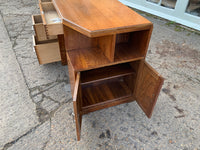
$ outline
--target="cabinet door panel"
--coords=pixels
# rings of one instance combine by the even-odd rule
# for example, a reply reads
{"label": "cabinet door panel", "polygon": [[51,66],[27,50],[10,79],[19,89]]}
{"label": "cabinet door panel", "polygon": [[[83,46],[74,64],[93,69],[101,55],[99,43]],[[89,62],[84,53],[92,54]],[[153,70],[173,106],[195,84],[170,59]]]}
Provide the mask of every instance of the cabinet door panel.
{"label": "cabinet door panel", "polygon": [[162,86],[164,80],[163,77],[158,74],[147,62],[143,61],[141,61],[139,69],[139,72],[137,80],[136,87],[134,94],[137,102],[148,118],[152,117],[151,116],[155,105]]}
{"label": "cabinet door panel", "polygon": [[82,114],[81,115],[82,100],[82,96],[80,82],[80,72],[77,73],[74,89],[73,102],[73,104],[75,117],[76,129],[77,134],[77,138],[78,142],[80,140],[81,130]]}

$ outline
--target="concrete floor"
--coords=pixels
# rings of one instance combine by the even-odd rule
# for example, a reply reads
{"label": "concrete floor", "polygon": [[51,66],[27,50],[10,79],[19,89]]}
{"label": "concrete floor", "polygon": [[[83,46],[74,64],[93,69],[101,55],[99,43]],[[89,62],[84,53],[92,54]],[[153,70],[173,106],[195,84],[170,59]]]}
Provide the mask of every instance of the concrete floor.
{"label": "concrete floor", "polygon": [[122,150],[126,149],[149,150],[177,150],[181,149],[186,150],[200,150],[200,35],[190,31],[185,30],[177,25],[144,13],[140,13],[154,23],[154,28],[148,52],[146,61],[150,64],[166,79],[160,94],[151,119],[148,119],[135,102],[125,104],[91,113],[83,117],[81,141],[76,142],[75,125],[72,114],[72,102],[68,75],[66,66],[62,66],[60,62],[39,66],[35,53],[32,49],[32,34],[33,36],[31,17],[32,14],[39,14],[37,1],[23,0],[0,0],[0,79],[0,109],[1,113],[0,118],[0,149],[18,150],[63,149],[86,149],[113,149]]}

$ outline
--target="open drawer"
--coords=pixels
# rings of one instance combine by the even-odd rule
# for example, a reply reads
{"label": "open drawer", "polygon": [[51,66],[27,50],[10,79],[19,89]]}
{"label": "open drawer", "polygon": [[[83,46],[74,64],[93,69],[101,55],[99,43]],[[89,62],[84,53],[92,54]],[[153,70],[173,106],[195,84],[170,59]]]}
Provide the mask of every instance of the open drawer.
{"label": "open drawer", "polygon": [[[139,105],[146,115],[146,116],[150,118],[157,100],[161,87],[163,83],[163,79],[148,63],[143,60],[132,62],[110,66],[92,70],[75,73],[75,78],[73,94],[73,101],[75,117],[77,129],[77,139],[80,140],[80,135],[81,123],[82,115],[90,112],[124,103],[130,102],[136,100]],[[67,64],[70,65],[70,63]]]}
{"label": "open drawer", "polygon": [[43,23],[41,15],[32,15],[32,21],[35,33],[38,41],[42,41],[50,39],[55,39],[58,37],[55,35],[49,35],[49,36],[47,35],[45,27]]}
{"label": "open drawer", "polygon": [[61,61],[60,51],[59,46],[58,40],[57,39],[44,41],[38,41],[36,37],[37,36],[33,36],[33,45],[35,49],[36,54],[39,62],[39,64],[45,64],[54,62]]}
{"label": "open drawer", "polygon": [[39,3],[40,10],[44,26],[45,26],[45,28],[47,35],[56,35],[63,34],[63,26],[62,21],[59,16],[52,2],[46,2],[44,3]]}

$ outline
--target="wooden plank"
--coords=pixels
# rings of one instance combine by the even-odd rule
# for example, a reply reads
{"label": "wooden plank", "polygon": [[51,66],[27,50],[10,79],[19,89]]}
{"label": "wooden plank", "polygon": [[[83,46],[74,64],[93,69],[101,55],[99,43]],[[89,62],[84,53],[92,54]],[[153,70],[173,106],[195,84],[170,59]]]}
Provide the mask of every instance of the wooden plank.
{"label": "wooden plank", "polygon": [[92,69],[99,66],[103,65],[107,65],[109,62],[109,60],[107,58],[99,48],[89,48],[85,49],[80,49],[67,51],[67,53],[72,64],[75,70],[76,71],[80,71]]}
{"label": "wooden plank", "polygon": [[136,98],[136,100],[139,105],[149,119],[152,115],[152,113],[155,105],[161,88],[164,80],[163,77],[158,74],[149,64],[144,61],[141,61],[139,72],[136,84],[136,89],[135,87],[134,95]]}
{"label": "wooden plank", "polygon": [[56,35],[63,34],[64,33],[63,28],[63,24],[62,23],[58,23],[50,24],[48,23],[46,26],[45,24],[46,30],[47,35]]}
{"label": "wooden plank", "polygon": [[84,109],[90,110],[88,109],[94,110],[95,107],[96,109],[96,110],[98,110],[97,108],[100,106],[100,108],[105,108],[110,106],[108,105],[112,105],[111,100],[112,102],[117,101],[125,98],[129,98],[132,96],[132,92],[122,80],[115,80],[111,79],[113,80],[97,82],[93,84],[89,84],[82,86],[83,106],[83,111],[84,113]]}
{"label": "wooden plank", "polygon": [[115,44],[116,37],[115,33],[114,35],[110,35],[101,37],[98,38],[98,44],[100,48],[103,52],[106,57],[112,62],[114,61]]}
{"label": "wooden plank", "polygon": [[80,86],[79,82],[80,84],[80,73],[81,72],[77,73],[76,81],[75,83],[74,90],[73,99],[73,103],[75,118],[76,128],[77,136],[77,140],[80,141],[81,129],[82,116],[81,111],[82,103],[81,105],[82,101],[82,95]]}
{"label": "wooden plank", "polygon": [[104,80],[106,80],[114,78],[118,78],[123,76],[132,75],[130,74],[135,74],[135,72],[132,68],[127,62],[126,64],[122,64],[111,66],[95,69],[87,71],[83,71],[81,75],[81,85],[88,84]]}
{"label": "wooden plank", "polygon": [[135,98],[132,96],[126,96],[128,97],[123,97],[107,101],[100,103],[96,104],[98,105],[93,105],[89,107],[86,107],[82,108],[82,114],[88,114],[88,113],[103,109],[111,107],[125,103],[127,103],[135,101]]}
{"label": "wooden plank", "polygon": [[81,0],[54,0],[53,2],[57,10],[62,17],[63,21],[64,24],[69,27],[77,31],[90,37],[94,37],[101,36],[118,33],[127,32],[143,29],[147,27],[152,24],[152,23],[132,10],[116,0],[89,0],[85,1]]}
{"label": "wooden plank", "polygon": [[65,44],[64,35],[62,34],[60,35],[58,35],[58,39],[60,52],[62,65],[67,65],[67,57],[66,53]]}
{"label": "wooden plank", "polygon": [[72,65],[68,56],[67,54],[68,67],[68,71],[70,82],[71,92],[73,97],[75,83],[76,79],[76,73]]}
{"label": "wooden plank", "polygon": [[94,47],[97,47],[97,38],[90,38],[72,29],[71,29],[68,27],[64,25],[64,33],[65,39],[66,51],[70,50],[79,49]]}

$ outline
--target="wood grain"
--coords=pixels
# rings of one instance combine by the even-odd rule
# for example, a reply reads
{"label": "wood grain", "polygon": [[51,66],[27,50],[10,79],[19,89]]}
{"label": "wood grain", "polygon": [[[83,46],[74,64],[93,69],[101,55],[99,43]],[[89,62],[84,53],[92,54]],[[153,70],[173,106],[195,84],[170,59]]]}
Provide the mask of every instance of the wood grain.
{"label": "wood grain", "polygon": [[66,51],[71,50],[81,49],[86,48],[97,47],[97,38],[90,38],[70,28],[64,25],[64,33],[65,39]]}
{"label": "wood grain", "polygon": [[36,37],[34,35],[33,38],[33,43],[39,63],[42,64],[44,64],[60,61],[61,59],[59,47],[58,40],[54,40],[42,41],[37,41]]}
{"label": "wood grain", "polygon": [[152,114],[153,110],[157,100],[160,90],[164,80],[162,76],[161,76],[147,63],[143,60],[142,60],[140,65],[138,78],[137,79],[136,88],[134,92],[135,97],[137,102],[148,118],[150,118]]}
{"label": "wood grain", "polygon": [[46,28],[43,23],[41,15],[32,15],[32,21],[35,33],[38,41],[43,41],[48,40],[55,39],[58,37],[55,35],[48,35],[46,31]]}
{"label": "wood grain", "polygon": [[130,74],[135,74],[135,70],[133,70],[133,69],[127,62],[126,64],[122,64],[100,68],[87,71],[83,71],[81,75],[81,85],[88,84],[104,80],[106,80],[114,78],[118,78],[123,76],[132,75]]}
{"label": "wood grain", "polygon": [[39,3],[39,4],[41,15],[43,22],[44,25],[46,30],[46,34],[49,35],[54,35],[63,34],[63,27],[62,22],[59,15],[58,14],[52,2],[47,2],[43,3]]}
{"label": "wood grain", "polygon": [[99,48],[89,48],[85,49],[80,49],[67,51],[67,55],[69,56],[69,60],[71,61],[73,68],[74,66],[75,71],[80,71],[92,69],[98,67],[107,65],[109,62],[109,60],[107,58]]}
{"label": "wood grain", "polygon": [[62,34],[60,35],[58,35],[59,49],[60,49],[61,61],[62,65],[67,65],[67,57],[66,53],[65,44],[64,35]]}
{"label": "wood grain", "polygon": [[68,68],[68,72],[70,81],[71,93],[73,97],[75,83],[76,79],[76,73],[72,65],[68,56],[67,54]]}
{"label": "wood grain", "polygon": [[74,90],[73,99],[73,103],[75,118],[76,126],[77,138],[78,142],[80,140],[81,130],[82,114],[81,115],[82,103],[82,94],[80,86],[80,73],[77,73],[76,81],[75,83]]}
{"label": "wood grain", "polygon": [[98,45],[103,52],[106,57],[112,62],[114,61],[115,44],[116,36],[116,35],[110,35],[106,36],[100,37],[96,40],[98,40]]}
{"label": "wood grain", "polygon": [[63,20],[64,25],[65,25],[77,31],[90,37],[94,37],[112,34],[126,32],[134,31],[144,29],[150,25],[152,24],[152,23],[132,10],[121,3],[117,0],[53,0],[54,5],[56,9],[59,13]]}
{"label": "wood grain", "polygon": [[121,44],[117,44],[115,50],[115,60],[113,61],[117,62],[121,62],[134,61],[141,59],[145,58],[144,57],[144,55],[142,55],[142,53],[139,48],[138,45],[131,45],[128,43],[119,43]]}
{"label": "wood grain", "polygon": [[96,110],[98,110],[98,106],[102,106],[103,105],[106,109],[106,104],[108,107],[110,103],[111,105],[111,100],[112,102],[125,98],[130,97],[132,96],[132,92],[127,86],[124,82],[123,80],[117,79],[110,79],[112,80],[103,81],[92,84],[83,85],[82,87],[83,97],[83,112],[84,110],[84,109],[88,109],[88,110],[94,107],[95,107]]}

